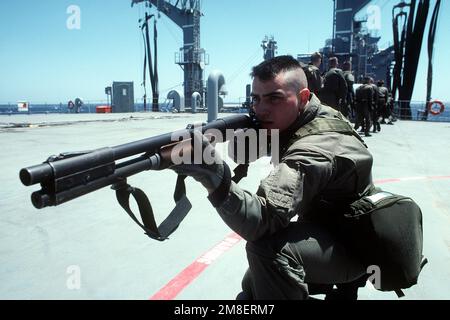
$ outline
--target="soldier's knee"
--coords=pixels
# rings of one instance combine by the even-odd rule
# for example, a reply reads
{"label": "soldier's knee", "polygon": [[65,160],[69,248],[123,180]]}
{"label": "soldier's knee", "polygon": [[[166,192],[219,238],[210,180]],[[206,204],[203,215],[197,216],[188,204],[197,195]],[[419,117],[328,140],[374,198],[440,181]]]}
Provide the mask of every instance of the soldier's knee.
{"label": "soldier's knee", "polygon": [[250,293],[253,291],[252,286],[252,280],[251,273],[250,269],[247,269],[246,273],[245,273],[241,283],[242,290],[245,292]]}
{"label": "soldier's knee", "polygon": [[[272,286],[283,293],[283,298],[294,299],[305,299],[308,295],[307,287],[304,282],[305,280],[305,273],[302,260],[291,250],[290,245],[286,243],[282,245],[275,239],[266,238],[257,241],[247,242],[246,248],[248,260],[251,272],[251,277],[245,279],[243,283],[248,289],[248,279],[254,281],[256,291],[260,288],[266,288],[266,282],[272,283]],[[266,296],[270,296],[274,293],[265,292]]]}
{"label": "soldier's knee", "polygon": [[251,265],[260,264],[264,265],[270,269],[273,268],[279,272],[286,273],[293,273],[298,276],[303,280],[304,276],[304,268],[302,259],[298,250],[293,250],[291,246],[287,243],[282,244],[274,239],[268,238],[264,238],[256,241],[247,242],[246,247],[247,257]]}
{"label": "soldier's knee", "polygon": [[248,256],[258,257],[265,258],[273,259],[276,258],[276,253],[274,249],[273,248],[271,241],[266,238],[264,238],[254,241],[248,241],[246,245],[246,251]]}

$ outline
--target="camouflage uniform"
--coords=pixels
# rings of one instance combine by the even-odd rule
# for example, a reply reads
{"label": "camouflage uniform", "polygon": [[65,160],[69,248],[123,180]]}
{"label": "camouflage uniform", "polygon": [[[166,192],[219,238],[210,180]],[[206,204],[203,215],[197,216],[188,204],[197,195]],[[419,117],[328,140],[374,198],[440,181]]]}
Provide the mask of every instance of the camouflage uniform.
{"label": "camouflage uniform", "polygon": [[[332,229],[333,225],[329,215],[339,215],[339,210],[333,205],[324,211],[323,204],[357,199],[372,186],[371,170],[373,160],[364,143],[352,134],[332,132],[299,138],[295,135],[301,127],[318,118],[338,118],[338,112],[321,104],[316,95],[311,95],[310,102],[291,128],[280,134],[280,164],[262,181],[256,194],[251,194],[232,182],[230,191],[224,203],[216,209],[228,226],[248,241],[246,247],[249,269],[243,281],[243,291],[251,291],[251,297],[258,299],[304,299],[308,297],[308,288],[317,284],[339,284],[351,282],[364,276],[366,270],[362,265],[337,238]],[[297,216],[299,221],[291,220]]]}
{"label": "camouflage uniform", "polygon": [[339,111],[341,107],[341,103],[346,100],[347,94],[347,83],[344,77],[342,70],[337,68],[331,68],[324,76],[323,86],[319,94],[320,101],[325,104]]}
{"label": "camouflage uniform", "polygon": [[347,84],[347,94],[346,99],[343,110],[341,112],[348,118],[353,118],[354,114],[354,99],[355,93],[353,87],[355,80],[354,76],[351,71],[345,71],[343,74]]}
{"label": "camouflage uniform", "polygon": [[320,71],[315,65],[310,64],[302,67],[306,75],[308,84],[308,88],[313,94],[318,95],[322,87],[322,82],[323,82]]}
{"label": "camouflage uniform", "polygon": [[390,120],[389,121],[390,123],[391,119],[391,114],[389,106],[388,108],[389,96],[389,91],[386,87],[382,86],[378,87],[378,103],[379,113],[382,118],[382,123],[386,123],[385,120],[386,119]]}
{"label": "camouflage uniform", "polygon": [[373,101],[374,97],[373,92],[373,87],[369,84],[363,84],[356,90],[355,99],[356,118],[355,127],[356,131],[361,125],[367,137],[370,135],[370,131],[371,123],[370,116],[373,111]]}
{"label": "camouflage uniform", "polygon": [[380,119],[381,111],[379,108],[379,99],[378,86],[375,84],[371,84],[371,85],[373,92],[373,99],[371,117],[373,125],[373,131],[374,133],[382,131],[381,130]]}

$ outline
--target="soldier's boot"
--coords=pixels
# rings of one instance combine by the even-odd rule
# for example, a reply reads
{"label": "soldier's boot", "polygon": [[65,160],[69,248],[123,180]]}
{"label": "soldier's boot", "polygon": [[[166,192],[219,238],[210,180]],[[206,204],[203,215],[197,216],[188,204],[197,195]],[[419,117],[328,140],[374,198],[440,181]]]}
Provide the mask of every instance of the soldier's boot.
{"label": "soldier's boot", "polygon": [[310,296],[319,295],[328,295],[332,293],[333,289],[333,285],[327,284],[308,284],[308,289],[309,295],[308,299],[311,300],[318,300],[315,298]]}
{"label": "soldier's boot", "polygon": [[357,300],[358,296],[358,289],[364,287],[368,278],[368,275],[365,275],[352,282],[343,284],[336,284],[337,289],[335,289],[331,292],[326,295],[325,300]]}
{"label": "soldier's boot", "polygon": [[243,291],[238,294],[236,298],[236,300],[254,300],[252,292],[251,276],[250,269],[247,269],[247,270],[242,280],[241,286]]}

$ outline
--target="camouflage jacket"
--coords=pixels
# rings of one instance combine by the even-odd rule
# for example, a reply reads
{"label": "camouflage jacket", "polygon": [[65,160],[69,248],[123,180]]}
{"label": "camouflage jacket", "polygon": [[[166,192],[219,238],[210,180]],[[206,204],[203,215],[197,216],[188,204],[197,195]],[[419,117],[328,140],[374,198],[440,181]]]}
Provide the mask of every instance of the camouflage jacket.
{"label": "camouflage jacket", "polygon": [[322,103],[334,108],[338,110],[341,101],[346,99],[348,90],[346,81],[343,74],[343,70],[336,68],[332,68],[325,74],[323,82],[323,86],[319,92],[319,96]]}
{"label": "camouflage jacket", "polygon": [[337,112],[329,107],[322,105],[315,95],[311,95],[310,101],[303,112],[291,128],[280,134],[280,162],[261,183],[255,195],[242,189],[237,184],[232,183],[229,193],[224,203],[216,209],[228,226],[248,241],[254,241],[268,234],[272,234],[288,226],[292,218],[297,215],[301,217],[314,216],[314,204],[321,196],[326,195],[333,198],[352,199],[361,195],[372,185],[371,171],[373,159],[363,142],[352,135],[330,132],[319,135],[312,135],[295,140],[295,134],[298,129],[317,118],[335,118]]}

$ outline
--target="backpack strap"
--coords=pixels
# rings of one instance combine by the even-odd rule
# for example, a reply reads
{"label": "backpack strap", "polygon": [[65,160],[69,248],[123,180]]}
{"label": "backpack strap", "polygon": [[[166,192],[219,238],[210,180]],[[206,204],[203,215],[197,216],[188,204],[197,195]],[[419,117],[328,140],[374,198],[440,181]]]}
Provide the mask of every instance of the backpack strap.
{"label": "backpack strap", "polygon": [[303,126],[299,128],[292,138],[288,144],[287,148],[293,144],[297,140],[313,135],[318,135],[329,132],[335,132],[347,135],[352,135],[358,139],[366,148],[368,148],[364,141],[351,125],[340,112],[336,112],[333,118],[316,118],[310,122]]}
{"label": "backpack strap", "polygon": [[397,289],[394,291],[399,299],[404,297],[405,296],[404,292],[400,289]]}

